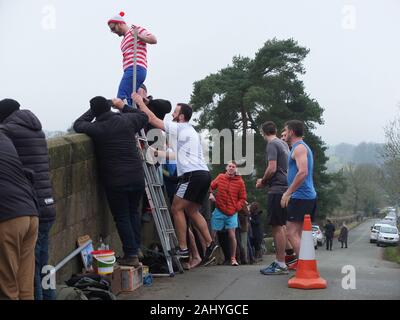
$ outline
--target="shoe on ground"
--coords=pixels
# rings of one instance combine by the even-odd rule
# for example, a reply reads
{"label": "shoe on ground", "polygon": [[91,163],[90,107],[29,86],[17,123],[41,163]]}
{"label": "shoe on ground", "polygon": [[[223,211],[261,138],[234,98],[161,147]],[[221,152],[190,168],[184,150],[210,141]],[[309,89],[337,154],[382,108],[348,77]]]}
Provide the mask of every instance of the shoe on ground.
{"label": "shoe on ground", "polygon": [[234,258],[232,259],[231,260],[231,265],[234,266],[239,266],[239,264],[235,258]]}
{"label": "shoe on ground", "polygon": [[217,247],[218,249],[218,244],[217,246],[214,242],[214,240],[206,249],[205,255],[203,261],[204,266],[206,266],[212,262],[214,259],[215,261],[215,255],[214,257]]}
{"label": "shoe on ground", "polygon": [[260,274],[261,273],[264,275],[273,275],[288,274],[289,272],[287,267],[283,267],[283,268],[277,263],[275,261],[265,268],[260,270]]}
{"label": "shoe on ground", "polygon": [[[212,257],[208,262],[203,264],[204,267],[214,266],[218,264],[217,263],[216,257]],[[227,261],[226,265],[230,265],[230,261]]]}
{"label": "shoe on ground", "polygon": [[133,255],[135,256],[131,256],[127,257],[125,256],[118,259],[117,258],[117,263],[121,266],[132,266],[136,268],[140,266],[140,264],[139,259],[137,255]]}
{"label": "shoe on ground", "polygon": [[289,263],[287,263],[287,266],[288,270],[292,270],[295,271],[297,270],[298,260],[297,258],[293,260]]}

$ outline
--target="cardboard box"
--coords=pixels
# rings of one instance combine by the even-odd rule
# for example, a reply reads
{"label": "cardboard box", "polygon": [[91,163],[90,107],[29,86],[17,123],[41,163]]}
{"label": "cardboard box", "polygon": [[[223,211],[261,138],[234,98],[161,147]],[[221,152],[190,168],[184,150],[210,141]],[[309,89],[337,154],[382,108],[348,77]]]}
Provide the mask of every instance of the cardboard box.
{"label": "cardboard box", "polygon": [[125,266],[121,266],[120,268],[121,272],[121,286],[122,292],[131,292],[143,285],[143,270],[141,265],[137,268]]}

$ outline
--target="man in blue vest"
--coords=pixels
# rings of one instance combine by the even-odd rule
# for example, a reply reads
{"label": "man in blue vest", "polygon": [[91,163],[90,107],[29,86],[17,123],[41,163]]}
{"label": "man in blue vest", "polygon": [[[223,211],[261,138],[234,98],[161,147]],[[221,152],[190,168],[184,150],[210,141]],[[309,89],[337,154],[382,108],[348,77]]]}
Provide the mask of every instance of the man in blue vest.
{"label": "man in blue vest", "polygon": [[311,219],[314,220],[316,210],[317,196],[314,186],[313,179],[313,153],[307,144],[303,141],[304,131],[304,127],[303,122],[296,120],[286,121],[285,128],[286,140],[292,148],[288,158],[288,190],[282,195],[281,204],[283,208],[287,207],[287,228],[288,238],[293,247],[297,256],[299,256],[302,228],[305,214],[311,215]]}

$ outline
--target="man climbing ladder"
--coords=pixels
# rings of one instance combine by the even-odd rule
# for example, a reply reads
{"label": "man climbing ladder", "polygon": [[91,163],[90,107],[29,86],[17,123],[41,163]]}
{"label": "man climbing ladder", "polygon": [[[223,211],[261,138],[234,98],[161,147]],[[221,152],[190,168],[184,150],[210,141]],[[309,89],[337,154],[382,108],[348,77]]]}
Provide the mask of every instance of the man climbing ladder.
{"label": "man climbing ladder", "polygon": [[132,105],[131,95],[133,90],[132,85],[134,74],[133,62],[134,50],[134,32],[137,31],[137,67],[136,88],[138,89],[145,81],[147,73],[147,44],[157,44],[157,38],[145,29],[139,26],[133,25],[129,27],[124,20],[124,12],[120,12],[120,14],[112,18],[108,21],[108,25],[111,31],[112,32],[123,38],[121,44],[121,49],[123,57],[123,65],[124,73],[118,89],[117,97],[123,100],[126,99],[129,105]]}

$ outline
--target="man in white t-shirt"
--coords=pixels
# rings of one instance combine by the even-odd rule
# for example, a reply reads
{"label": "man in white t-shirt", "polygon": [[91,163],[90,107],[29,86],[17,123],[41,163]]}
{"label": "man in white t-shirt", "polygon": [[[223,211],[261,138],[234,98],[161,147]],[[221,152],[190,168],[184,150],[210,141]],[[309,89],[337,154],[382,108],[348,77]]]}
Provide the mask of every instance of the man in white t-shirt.
{"label": "man in white t-shirt", "polygon": [[[179,244],[179,248],[177,254],[184,259],[189,259],[189,252],[187,244],[187,225],[185,217],[185,211],[205,240],[207,246],[204,258],[204,265],[208,265],[215,259],[214,254],[218,246],[213,241],[206,221],[199,211],[203,201],[208,195],[211,182],[211,178],[208,167],[205,163],[199,134],[195,130],[189,122],[192,115],[192,109],[189,105],[182,103],[178,103],[172,115],[174,120],[162,120],[156,117],[154,113],[146,106],[141,96],[133,92],[132,98],[142,111],[148,115],[150,124],[156,128],[163,130],[168,134],[168,140],[174,152],[174,156],[176,160],[179,183],[172,204],[172,211]],[[170,153],[164,153],[167,160],[171,158]],[[155,151],[156,156],[162,156],[161,152]]]}

